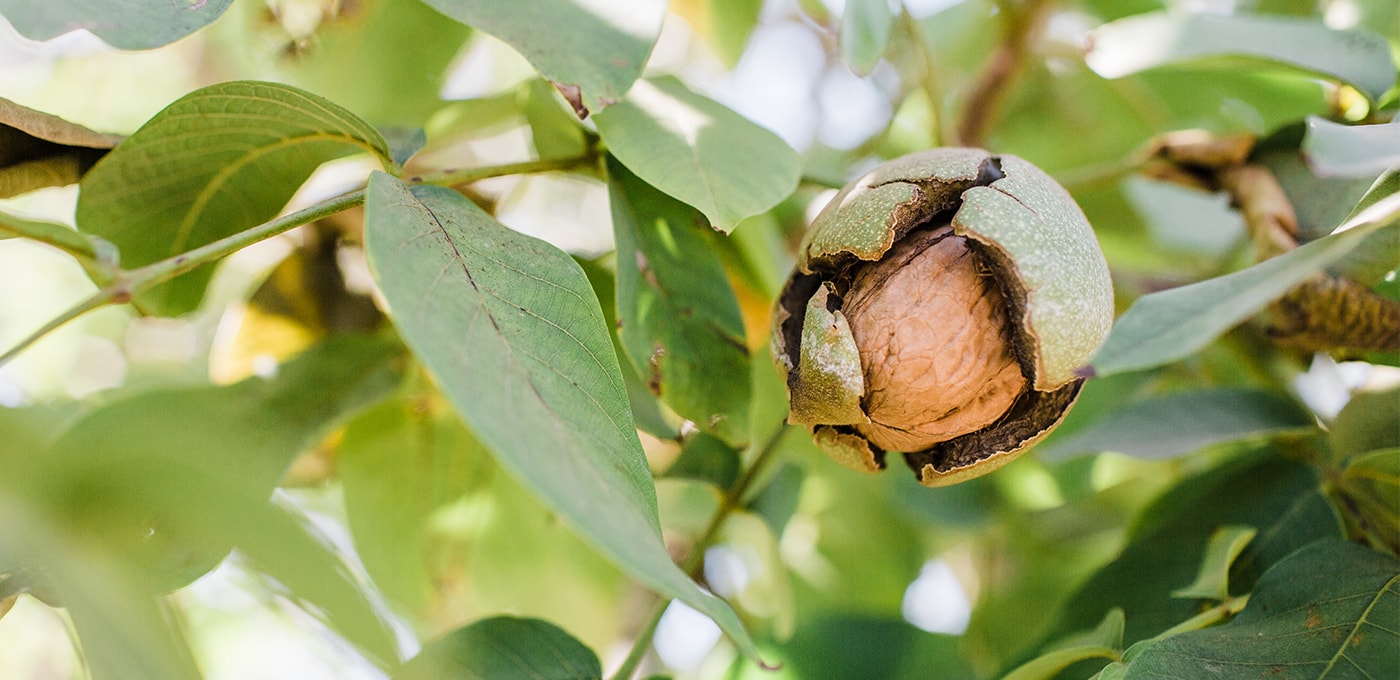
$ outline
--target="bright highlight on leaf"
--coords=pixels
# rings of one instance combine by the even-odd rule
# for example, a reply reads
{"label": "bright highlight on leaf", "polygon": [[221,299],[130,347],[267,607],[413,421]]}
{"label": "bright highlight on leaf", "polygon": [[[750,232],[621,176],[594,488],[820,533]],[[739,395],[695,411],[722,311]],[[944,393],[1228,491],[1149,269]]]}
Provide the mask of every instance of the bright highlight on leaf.
{"label": "bright highlight on leaf", "polygon": [[847,0],[841,21],[840,40],[842,56],[851,69],[860,74],[869,73],[881,59],[889,44],[895,23],[889,0]]}
{"label": "bright highlight on leaf", "polygon": [[1091,48],[1085,60],[1094,71],[1107,78],[1116,78],[1149,69],[1172,65],[1221,67],[1240,60],[1264,61],[1353,84],[1375,101],[1395,84],[1396,70],[1385,39],[1366,29],[1333,30],[1318,21],[1274,16],[1184,14],[1153,13],[1130,16],[1101,26],[1091,34]]}
{"label": "bright highlight on leaf", "polygon": [[507,229],[458,193],[435,186],[410,187],[383,173],[372,175],[366,201],[366,252],[404,341],[431,372],[463,420],[500,463],[609,558],[649,588],[681,600],[712,617],[749,655],[758,656],[740,621],[728,605],[699,589],[672,561],[662,540],[653,482],[639,442],[601,309],[580,267],[564,253],[543,242]]}
{"label": "bright highlight on leaf", "polygon": [[632,173],[664,192],[702,211],[715,229],[729,233],[741,219],[767,211],[795,190],[802,171],[797,153],[772,132],[755,124],[723,105],[693,91],[672,76],[639,81],[625,99],[596,117],[598,129],[609,149]]}
{"label": "bright highlight on leaf", "polygon": [[142,0],[119,2],[104,0],[0,0],[0,14],[23,35],[34,40],[47,40],[78,29],[87,29],[114,47],[127,50],[140,50],[156,48],[183,38],[214,21],[230,6],[234,0]]}
{"label": "bright highlight on leaf", "polygon": [[1100,376],[1162,365],[1185,357],[1205,347],[1226,331],[1255,314],[1294,286],[1350,253],[1372,233],[1384,229],[1395,229],[1400,220],[1400,194],[1394,194],[1377,202],[1351,219],[1335,233],[1243,270],[1196,283],[1142,296],[1117,321],[1108,339],[1091,362],[1094,374]]}
{"label": "bright highlight on leaf", "polygon": [[1314,116],[1307,119],[1307,131],[1301,148],[1309,165],[1320,177],[1373,177],[1389,169],[1400,168],[1400,120],[1386,124],[1346,126]]}
{"label": "bright highlight on leaf", "polygon": [[513,0],[506,2],[487,0],[422,0],[443,14],[499,38],[516,49],[543,75],[554,82],[574,106],[580,118],[598,113],[621,98],[641,73],[659,33],[666,6],[664,0]]}
{"label": "bright highlight on leaf", "polygon": [[[82,180],[76,218],[79,229],[111,241],[120,249],[122,266],[131,269],[173,256],[275,218],[304,181],[324,162],[356,152],[372,152],[387,168],[394,167],[384,137],[347,110],[323,98],[288,86],[250,81],[235,81],[200,89],[171,104],[99,162]],[[213,269],[207,265],[137,298],[138,306],[166,315],[179,315],[197,308]]]}
{"label": "bright highlight on leaf", "polygon": [[1222,601],[1229,598],[1229,573],[1231,565],[1258,532],[1253,527],[1241,526],[1222,526],[1216,530],[1211,537],[1206,549],[1197,578],[1192,584],[1172,592],[1172,597],[1190,599],[1204,599]]}

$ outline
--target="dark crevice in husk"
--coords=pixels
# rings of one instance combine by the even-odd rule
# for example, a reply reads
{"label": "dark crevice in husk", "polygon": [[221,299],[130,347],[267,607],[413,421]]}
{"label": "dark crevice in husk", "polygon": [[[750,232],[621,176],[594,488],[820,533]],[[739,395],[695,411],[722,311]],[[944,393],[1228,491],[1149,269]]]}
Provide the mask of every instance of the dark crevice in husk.
{"label": "dark crevice in husk", "polygon": [[1029,296],[1015,265],[1003,251],[969,236],[965,240],[980,266],[986,270],[986,274],[998,288],[1006,305],[1007,323],[1004,328],[1005,338],[1022,370],[1022,374],[1031,389],[1037,382],[1037,342],[1029,326],[1026,307]]}
{"label": "dark crevice in husk", "polygon": [[940,473],[967,467],[998,454],[1010,453],[1022,448],[1053,427],[1062,419],[1082,388],[1083,379],[1077,379],[1054,391],[1044,393],[1028,388],[1016,402],[996,423],[984,429],[943,442],[923,451],[903,454],[907,463],[920,477],[925,466],[930,465]]}

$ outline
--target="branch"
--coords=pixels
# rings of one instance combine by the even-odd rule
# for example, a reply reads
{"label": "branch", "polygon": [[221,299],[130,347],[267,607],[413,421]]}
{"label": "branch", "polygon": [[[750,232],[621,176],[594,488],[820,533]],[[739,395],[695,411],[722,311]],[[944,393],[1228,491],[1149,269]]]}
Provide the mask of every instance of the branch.
{"label": "branch", "polygon": [[[50,333],[87,313],[111,304],[123,304],[131,301],[133,297],[206,264],[219,260],[253,244],[278,235],[297,227],[364,204],[365,191],[361,189],[339,195],[172,257],[130,270],[103,271],[109,281],[95,293],[49,322],[0,355],[0,367]],[[407,178],[409,182],[456,186],[498,176],[568,170],[594,166],[601,156],[596,144],[590,144],[581,156],[427,173]],[[41,239],[63,249],[83,261],[102,266],[102,250],[88,243],[92,250],[91,256],[74,239]],[[20,234],[30,238],[33,229]]]}
{"label": "branch", "polygon": [[960,146],[980,146],[987,131],[998,117],[1001,106],[1013,83],[1022,70],[1029,55],[1031,38],[1040,29],[1049,13],[1054,0],[1025,0],[1017,10],[1013,12],[1013,2],[998,2],[1004,16],[1002,41],[991,53],[966,98],[964,108],[958,124],[955,141]]}
{"label": "branch", "polygon": [[406,182],[454,186],[466,184],[494,177],[523,174],[534,174],[581,169],[595,166],[600,156],[596,147],[590,146],[583,154],[567,158],[535,160],[503,165],[461,169],[447,169],[406,177]]}
{"label": "branch", "polygon": [[97,292],[73,306],[26,337],[14,346],[0,355],[0,366],[4,365],[14,357],[44,337],[72,321],[92,311],[112,303],[114,298],[104,289]]}

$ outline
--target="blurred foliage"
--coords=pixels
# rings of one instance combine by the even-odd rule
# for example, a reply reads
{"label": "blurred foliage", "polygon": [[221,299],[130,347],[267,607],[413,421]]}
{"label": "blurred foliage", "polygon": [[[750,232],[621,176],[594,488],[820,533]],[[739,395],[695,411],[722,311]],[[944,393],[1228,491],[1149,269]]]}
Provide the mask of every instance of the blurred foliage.
{"label": "blurred foliage", "polygon": [[[219,645],[263,657],[217,591],[231,571],[260,608],[333,641],[328,673],[382,678],[1320,678],[1351,670],[1383,677],[1400,665],[1400,7],[1393,0],[237,0],[115,14],[104,2],[0,0],[0,14],[24,37],[46,39],[80,26],[124,51],[62,48],[59,38],[40,88],[0,77],[0,248],[44,243],[92,278],[96,306],[129,302],[145,317],[95,331],[130,370],[113,388],[66,398],[37,397],[14,367],[48,360],[74,375],[93,366],[55,339],[0,363],[0,676],[22,678],[48,654],[73,677],[154,679],[240,676]],[[828,195],[876,162],[933,146],[980,145],[1042,166],[1069,190],[1094,226],[1113,273],[1120,319],[1072,414],[1038,451],[990,476],[928,490],[904,469],[857,475],[825,457],[802,429],[785,426],[786,398],[766,350],[772,304],[809,219]],[[1,350],[23,346],[30,321],[11,319],[24,302],[51,319],[65,313],[42,280],[0,304]],[[310,221],[258,270],[223,256],[268,237],[267,220],[303,207]],[[62,620],[68,643],[28,648],[14,633],[42,612]],[[188,330],[194,349],[153,348],[152,322]],[[74,197],[36,216],[25,208],[76,182]]]}

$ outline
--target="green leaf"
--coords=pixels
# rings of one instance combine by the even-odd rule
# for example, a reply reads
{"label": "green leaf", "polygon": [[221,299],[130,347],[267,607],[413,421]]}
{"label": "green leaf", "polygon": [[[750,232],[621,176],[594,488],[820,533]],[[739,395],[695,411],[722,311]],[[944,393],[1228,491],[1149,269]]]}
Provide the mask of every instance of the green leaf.
{"label": "green leaf", "polygon": [[[1360,177],[1321,177],[1309,164],[1299,147],[1306,128],[1300,122],[1284,129],[1260,142],[1250,156],[1250,161],[1264,166],[1270,170],[1289,199],[1297,216],[1299,241],[1309,241],[1326,235],[1353,213],[1356,205],[1375,183],[1376,173]],[[1354,252],[1352,258],[1369,250],[1364,244]],[[1400,259],[1399,254],[1390,259]]]}
{"label": "green leaf", "polygon": [[[573,106],[580,118],[599,113],[606,107],[620,100],[640,75],[658,36],[665,13],[665,3],[657,0],[613,0],[604,3],[579,0],[516,0],[512,2],[486,2],[479,0],[423,0],[430,6],[449,17],[497,37],[517,50],[542,74],[555,83]],[[544,26],[559,30],[541,30]]]}
{"label": "green leaf", "polygon": [[1053,645],[1038,657],[1023,664],[1004,676],[1002,680],[1050,680],[1069,667],[1080,662],[1098,658],[1117,660],[1122,644],[1125,621],[1122,609],[1112,608],[1094,629],[1066,637]]}
{"label": "green leaf", "polygon": [[1086,57],[1087,64],[1105,78],[1117,78],[1144,70],[1175,64],[1229,68],[1241,60],[1257,70],[1259,61],[1281,65],[1312,75],[1320,75],[1351,84],[1375,101],[1395,84],[1396,70],[1385,39],[1366,29],[1334,30],[1315,20],[1238,14],[1229,16],[1179,13],[1154,13],[1127,17],[1101,26],[1090,35],[1092,47]]}
{"label": "green leaf", "polygon": [[537,157],[541,159],[572,158],[584,154],[586,141],[584,130],[576,119],[567,111],[559,100],[558,92],[544,80],[535,79],[525,84],[520,93],[524,115],[531,132],[531,138]]}
{"label": "green leaf", "polygon": [[763,4],[763,0],[707,0],[709,24],[706,34],[711,44],[725,64],[732,68],[738,62],[759,19]]}
{"label": "green leaf", "polygon": [[366,200],[366,251],[373,272],[391,308],[391,316],[408,345],[432,373],[464,421],[505,467],[608,557],[648,587],[681,600],[712,617],[750,655],[758,652],[731,608],[695,585],[671,560],[662,541],[653,483],[639,442],[601,310],[583,272],[571,258],[547,244],[507,229],[458,193],[436,186],[409,187],[383,173],[372,174]]}
{"label": "green leaf", "polygon": [[1261,450],[1202,473],[1186,477],[1146,508],[1131,530],[1122,553],[1087,580],[1064,604],[1050,633],[1052,639],[1095,624],[1107,607],[1120,606],[1126,614],[1125,642],[1131,643],[1152,636],[1199,613],[1198,601],[1171,598],[1172,589],[1192,581],[1197,576],[1210,537],[1219,526],[1235,524],[1257,527],[1259,534],[1232,564],[1229,585],[1234,591],[1247,591],[1265,569],[1306,543],[1339,534],[1336,515],[1319,489],[1317,474],[1309,467]]}
{"label": "green leaf", "polygon": [[1339,506],[1351,535],[1394,554],[1400,554],[1400,508],[1394,500],[1400,497],[1400,447],[1377,450],[1351,458],[1339,477],[1331,493],[1340,500]]}
{"label": "green leaf", "polygon": [[693,208],[674,200],[640,180],[615,161],[609,161],[609,183],[617,251],[617,313],[622,343],[638,372],[646,378],[649,388],[682,416],[736,446],[746,443],[749,435],[750,377],[749,358],[740,309],[710,240],[716,237]]}
{"label": "green leaf", "polygon": [[[629,361],[623,361],[619,364],[634,418],[639,429],[660,439],[680,441],[681,437],[680,427],[681,419],[664,407],[646,385],[643,378]],[[576,258],[588,278],[601,306],[608,328],[614,329],[618,327],[616,313],[616,277],[613,271],[596,261]],[[612,332],[612,337],[615,354],[620,357],[627,356],[618,333]]]}
{"label": "green leaf", "polygon": [[1227,625],[1167,638],[1146,650],[1131,663],[1126,678],[1193,678],[1250,679],[1267,676],[1294,680],[1351,677],[1383,678],[1393,676],[1400,663],[1400,636],[1394,623],[1400,619],[1400,561],[1354,544],[1334,539],[1315,542],[1293,553],[1262,576],[1246,608]]}
{"label": "green leaf", "polygon": [[1204,347],[1224,332],[1263,309],[1266,305],[1323,268],[1347,255],[1371,233],[1400,223],[1400,194],[1379,201],[1348,221],[1335,233],[1253,266],[1227,275],[1140,297],[1117,321],[1108,339],[1090,363],[1094,375],[1104,375],[1159,366],[1187,356]]}
{"label": "green leaf", "polygon": [[1329,430],[1329,439],[1334,461],[1343,464],[1350,458],[1374,450],[1400,447],[1400,386],[1387,389],[1355,392],[1335,418]]}
{"label": "green leaf", "polygon": [[1196,579],[1191,585],[1172,591],[1171,596],[1177,598],[1217,600],[1222,601],[1229,597],[1229,572],[1232,564],[1257,533],[1253,527],[1231,525],[1218,527],[1210,538]]}
{"label": "green leaf", "polygon": [[[319,94],[379,126],[394,125],[417,126],[442,104],[439,94],[448,76],[452,62],[471,32],[465,26],[447,18],[419,2],[396,0],[371,0],[340,4],[338,13],[322,22],[295,56],[289,57],[279,50],[277,72],[290,83]],[[231,50],[247,50],[241,44]],[[266,11],[255,4],[253,10]]]}
{"label": "green leaf", "polygon": [[42,188],[73,184],[120,140],[119,136],[102,134],[51,115],[22,106],[0,97],[0,198],[8,198]]}
{"label": "green leaf", "polygon": [[791,665],[794,677],[827,680],[868,680],[874,678],[887,678],[895,680],[921,680],[931,678],[969,678],[978,676],[960,653],[957,636],[925,633],[896,616],[883,617],[878,614],[847,610],[821,613],[803,622],[783,649],[785,663]]}
{"label": "green leaf", "polygon": [[1307,121],[1307,130],[1302,145],[1302,150],[1311,168],[1321,177],[1373,177],[1386,170],[1400,167],[1400,122],[1385,124],[1347,126],[1311,115]]}
{"label": "green leaf", "polygon": [[51,222],[27,219],[0,212],[0,240],[11,238],[26,238],[60,247],[70,253],[83,255],[94,259],[98,257],[94,243],[82,234],[65,225]]}
{"label": "green leaf", "polygon": [[677,460],[666,469],[665,476],[671,478],[696,480],[709,483],[721,491],[729,489],[738,478],[740,471],[740,453],[718,438],[701,432],[693,435],[686,441]]}
{"label": "green leaf", "polygon": [[338,460],[348,523],[359,556],[376,585],[391,599],[422,615],[430,609],[437,561],[432,550],[432,518],[440,509],[483,483],[485,450],[447,409],[437,407],[430,395],[416,395],[411,398],[390,400],[358,417],[347,426],[342,437]]}
{"label": "green leaf", "polygon": [[[236,81],[203,88],[172,103],[109,154],[83,178],[76,214],[79,230],[111,240],[121,252],[123,266],[130,269],[171,257],[274,218],[310,174],[325,161],[358,151],[369,151],[391,168],[390,152],[381,134],[345,109],[320,97],[282,84]],[[178,315],[197,307],[214,267],[207,265],[137,298],[138,304],[161,314]]]}
{"label": "green leaf", "polygon": [[795,190],[801,173],[799,157],[781,138],[713,100],[691,91],[677,78],[663,77],[639,81],[622,101],[596,117],[595,122],[611,153],[642,180],[703,212],[715,229],[728,233],[742,219],[771,209]]}
{"label": "green leaf", "polygon": [[292,599],[363,652],[369,660],[383,669],[399,659],[395,637],[371,601],[367,587],[361,585],[342,556],[332,549],[329,539],[314,530],[307,519],[274,503],[257,502],[223,478],[190,474],[171,469],[172,474],[152,476],[164,486],[187,485],[186,503],[168,506],[166,516],[183,518],[172,526],[176,530],[229,542],[261,572],[286,588]]}
{"label": "green leaf", "polygon": [[1061,460],[1078,454],[1110,451],[1148,459],[1170,458],[1192,452],[1211,445],[1316,427],[1312,416],[1293,401],[1271,392],[1248,389],[1210,389],[1177,393],[1140,400],[1102,414],[1098,419],[1070,437],[1051,442],[1037,449],[1041,458],[1047,460]]}
{"label": "green leaf", "polygon": [[[281,367],[275,379],[254,378],[228,386],[204,386],[143,392],[98,408],[68,428],[30,470],[22,469],[23,485],[47,513],[63,522],[65,531],[87,547],[140,572],[144,586],[159,594],[186,585],[220,562],[234,546],[289,589],[293,596],[312,604],[338,631],[383,663],[395,658],[394,640],[342,562],[295,518],[267,501],[295,456],[321,440],[342,418],[382,398],[397,385],[398,343],[365,337],[342,336],[328,340]],[[60,569],[50,561],[22,566],[41,575]]]}
{"label": "green leaf", "polygon": [[1057,677],[1060,672],[1079,662],[1100,658],[1112,661],[1117,659],[1118,651],[1111,647],[1095,645],[1082,645],[1055,650],[1042,655],[1018,667],[1004,676],[1001,680],[1051,680]]}
{"label": "green leaf", "polygon": [[[95,547],[74,532],[57,516],[25,495],[23,480],[9,474],[0,477],[0,563],[7,555],[23,555],[31,562],[45,564],[45,592],[39,595],[45,602],[61,601],[78,634],[81,651],[95,678],[167,678],[178,680],[198,677],[187,651],[180,646],[170,621],[156,605],[156,592],[140,570]],[[0,578],[0,588],[12,585],[4,578]]]}
{"label": "green leaf", "polygon": [[842,58],[857,74],[867,74],[878,64],[889,44],[894,25],[894,18],[889,0],[848,0],[844,8],[839,36]]}
{"label": "green leaf", "polygon": [[30,483],[92,540],[145,566],[148,579],[166,591],[186,585],[216,565],[234,544],[227,532],[206,531],[208,524],[222,520],[217,508],[205,507],[192,489],[200,483],[223,483],[245,505],[264,505],[294,459],[325,436],[338,421],[382,398],[397,385],[396,344],[364,337],[344,336],[328,340],[281,367],[275,379],[252,378],[230,386],[204,386],[147,391],[109,403],[78,420],[57,439],[46,456],[40,456]]}
{"label": "green leaf", "polygon": [[1115,650],[1122,648],[1125,623],[1124,611],[1115,607],[1110,610],[1094,629],[1078,634],[1068,636],[1058,641],[1050,647],[1050,651],[1068,649],[1079,647],[1094,647]]}
{"label": "green leaf", "polygon": [[482,620],[454,631],[426,645],[421,652],[392,676],[393,680],[472,680],[489,678],[493,680],[602,680],[602,669],[596,654],[557,626],[542,620],[500,616]]}
{"label": "green leaf", "polygon": [[114,47],[126,50],[140,50],[156,48],[173,42],[194,32],[217,19],[234,0],[182,0],[175,2],[145,0],[115,3],[104,0],[0,0],[0,12],[18,32],[29,38],[42,41],[79,29],[87,29]]}

